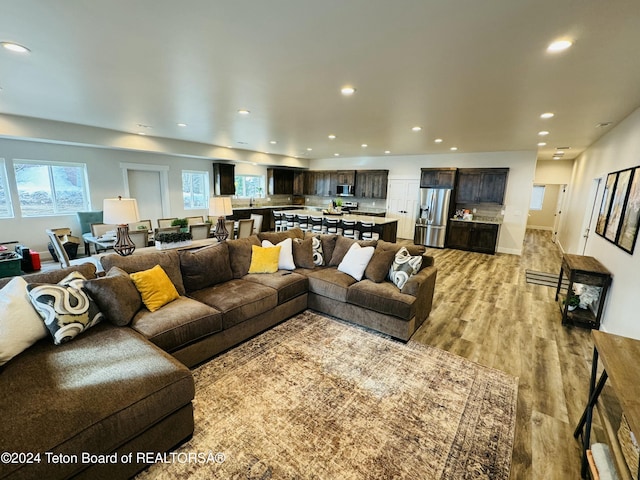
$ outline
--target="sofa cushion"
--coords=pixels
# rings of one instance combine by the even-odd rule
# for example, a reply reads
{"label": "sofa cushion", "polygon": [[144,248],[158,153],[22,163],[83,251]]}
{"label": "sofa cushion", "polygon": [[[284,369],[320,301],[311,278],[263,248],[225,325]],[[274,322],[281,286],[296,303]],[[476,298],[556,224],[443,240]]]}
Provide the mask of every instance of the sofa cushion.
{"label": "sofa cushion", "polygon": [[229,257],[229,251],[227,242],[221,242],[221,243],[195,250],[183,250],[179,251],[179,259],[185,290],[189,292],[197,290],[233,279],[233,274]]}
{"label": "sofa cushion", "polygon": [[410,295],[401,293],[395,285],[388,281],[377,283],[365,279],[352,285],[348,289],[346,302],[384,314],[400,318],[404,320],[409,320],[415,316],[415,297]]}
{"label": "sofa cushion", "polygon": [[360,241],[346,237],[338,236],[335,243],[335,247],[332,252],[331,259],[328,264],[330,266],[338,266],[346,254],[353,244],[357,242],[363,247],[371,246],[375,247],[377,243],[377,240],[364,241]]}
{"label": "sofa cushion", "polygon": [[41,318],[31,303],[27,291],[27,282],[21,277],[15,277],[0,290],[0,366],[4,364],[39,340],[48,337],[48,332]]}
{"label": "sofa cushion", "polygon": [[288,238],[294,239],[297,238],[304,239],[305,232],[298,227],[297,227],[281,232],[262,232],[257,235],[262,243],[265,239],[275,245]]}
{"label": "sofa cushion", "polygon": [[97,305],[83,288],[86,279],[78,270],[70,273],[57,284],[43,284],[31,283],[27,284],[27,290],[31,301],[36,310],[42,318],[56,345],[68,342],[84,331],[98,324],[104,318]]}
{"label": "sofa cushion", "polygon": [[144,308],[137,313],[130,326],[163,350],[170,352],[217,332],[222,329],[222,315],[218,310],[187,297],[182,296],[156,311],[152,312]]}
{"label": "sofa cushion", "polygon": [[252,256],[252,245],[260,246],[260,241],[257,235],[252,235],[249,237],[240,239],[230,240],[226,242],[228,246],[231,269],[233,273],[233,278],[238,279],[247,274],[250,267]]}
{"label": "sofa cushion", "polygon": [[[19,452],[61,452],[80,456],[81,452],[104,453],[113,452],[155,424],[191,402],[194,395],[193,377],[185,366],[147,341],[130,328],[119,328],[104,322],[62,346],[54,347],[48,339],[41,341],[5,365],[0,378],[0,401],[4,418],[13,420],[0,422],[0,436],[5,450]],[[79,465],[75,462],[53,465],[43,459],[40,464],[12,465],[0,465],[0,478],[70,478],[78,473]]]}
{"label": "sofa cushion", "polygon": [[[96,278],[96,265],[88,261],[84,263],[62,269],[56,269],[24,275],[21,277],[28,283],[49,283],[54,284],[65,278],[70,273],[74,271],[78,271],[87,279]],[[4,287],[13,278],[9,277],[4,278],[0,278],[0,288]]]}
{"label": "sofa cushion", "polygon": [[196,300],[211,306],[222,312],[222,328],[226,329],[250,319],[255,316],[275,308],[278,302],[278,292],[274,289],[257,283],[239,279],[236,279],[191,293],[190,296]]}
{"label": "sofa cushion", "polygon": [[248,274],[242,279],[276,289],[278,297],[278,305],[285,303],[289,300],[307,292],[308,290],[308,280],[306,276],[297,273],[281,270],[272,274]]}
{"label": "sofa cushion", "polygon": [[364,277],[374,282],[379,283],[388,278],[389,270],[394,260],[396,252],[394,250],[381,248],[379,242],[365,271]]}
{"label": "sofa cushion", "polygon": [[374,247],[362,247],[357,243],[353,243],[343,259],[337,267],[339,271],[346,273],[353,277],[358,281],[361,280],[374,252]]}
{"label": "sofa cushion", "polygon": [[88,280],[84,283],[84,287],[92,297],[108,321],[118,326],[125,326],[129,324],[135,314],[142,306],[142,299],[135,285],[128,274],[118,267],[113,267],[107,273],[105,277]]}
{"label": "sofa cushion", "polygon": [[252,254],[250,266],[248,272],[252,274],[259,273],[274,273],[278,270],[280,253],[282,248],[281,246],[263,247],[252,245]]}
{"label": "sofa cushion", "polygon": [[108,271],[115,266],[120,268],[129,274],[140,271],[150,269],[156,265],[160,265],[173,283],[179,295],[185,295],[185,289],[180,268],[180,264],[178,251],[171,250],[148,253],[141,255],[132,255],[123,257],[117,254],[110,254],[103,256],[100,260],[104,270]]}
{"label": "sofa cushion", "polygon": [[155,311],[179,297],[179,295],[173,284],[163,269],[159,264],[148,270],[132,273],[130,276],[136,287],[140,293],[142,301],[148,310]]}
{"label": "sofa cushion", "polygon": [[335,268],[323,268],[308,273],[309,287],[310,292],[340,301],[346,302],[348,288],[356,282],[353,277],[345,273],[339,271]]}

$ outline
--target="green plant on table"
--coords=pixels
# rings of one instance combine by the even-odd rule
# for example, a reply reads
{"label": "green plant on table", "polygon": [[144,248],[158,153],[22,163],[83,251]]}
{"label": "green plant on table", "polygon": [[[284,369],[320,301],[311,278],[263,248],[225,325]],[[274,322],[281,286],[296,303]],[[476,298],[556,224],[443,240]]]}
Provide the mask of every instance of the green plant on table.
{"label": "green plant on table", "polygon": [[184,228],[188,227],[188,220],[185,218],[177,218],[179,219],[175,219],[171,222],[171,226],[178,226],[182,228]]}
{"label": "green plant on table", "polygon": [[174,243],[187,241],[192,239],[192,235],[188,232],[173,232],[169,233],[160,233],[155,236],[155,241],[162,243]]}

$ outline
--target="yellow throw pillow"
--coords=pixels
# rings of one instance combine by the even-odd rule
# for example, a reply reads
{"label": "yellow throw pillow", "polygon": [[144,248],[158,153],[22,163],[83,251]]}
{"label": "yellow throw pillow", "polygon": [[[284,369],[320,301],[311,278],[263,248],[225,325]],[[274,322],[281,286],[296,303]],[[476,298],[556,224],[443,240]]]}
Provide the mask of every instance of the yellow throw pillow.
{"label": "yellow throw pillow", "polygon": [[150,269],[130,274],[130,276],[141,296],[143,302],[149,311],[153,312],[172,301],[180,297],[178,292],[166,273],[159,264]]}
{"label": "yellow throw pillow", "polygon": [[279,256],[281,248],[280,246],[268,247],[263,247],[252,245],[252,255],[250,267],[248,273],[274,273],[278,271]]}

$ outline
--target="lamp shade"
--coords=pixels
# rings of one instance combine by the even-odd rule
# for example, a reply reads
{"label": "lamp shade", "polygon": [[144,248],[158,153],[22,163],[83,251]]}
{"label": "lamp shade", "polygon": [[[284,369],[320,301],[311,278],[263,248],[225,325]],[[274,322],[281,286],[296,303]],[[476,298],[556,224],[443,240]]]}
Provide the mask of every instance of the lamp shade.
{"label": "lamp shade", "polygon": [[233,211],[230,197],[211,197],[209,201],[209,216],[224,217],[233,214]]}
{"label": "lamp shade", "polygon": [[117,197],[119,198],[104,199],[103,204],[103,222],[106,224],[127,224],[139,221],[139,213],[136,199]]}

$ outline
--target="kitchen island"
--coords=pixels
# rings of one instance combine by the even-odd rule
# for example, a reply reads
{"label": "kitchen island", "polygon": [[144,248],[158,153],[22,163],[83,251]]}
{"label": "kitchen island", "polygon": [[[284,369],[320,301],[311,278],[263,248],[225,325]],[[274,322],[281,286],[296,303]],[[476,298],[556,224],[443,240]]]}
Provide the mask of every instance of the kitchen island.
{"label": "kitchen island", "polygon": [[397,225],[398,221],[396,218],[349,214],[326,214],[321,211],[304,209],[297,209],[293,210],[289,209],[285,213],[298,215],[317,216],[323,216],[343,220],[355,221],[358,228],[361,223],[372,223],[374,232],[378,233],[382,240],[390,242],[395,242],[397,238]]}

